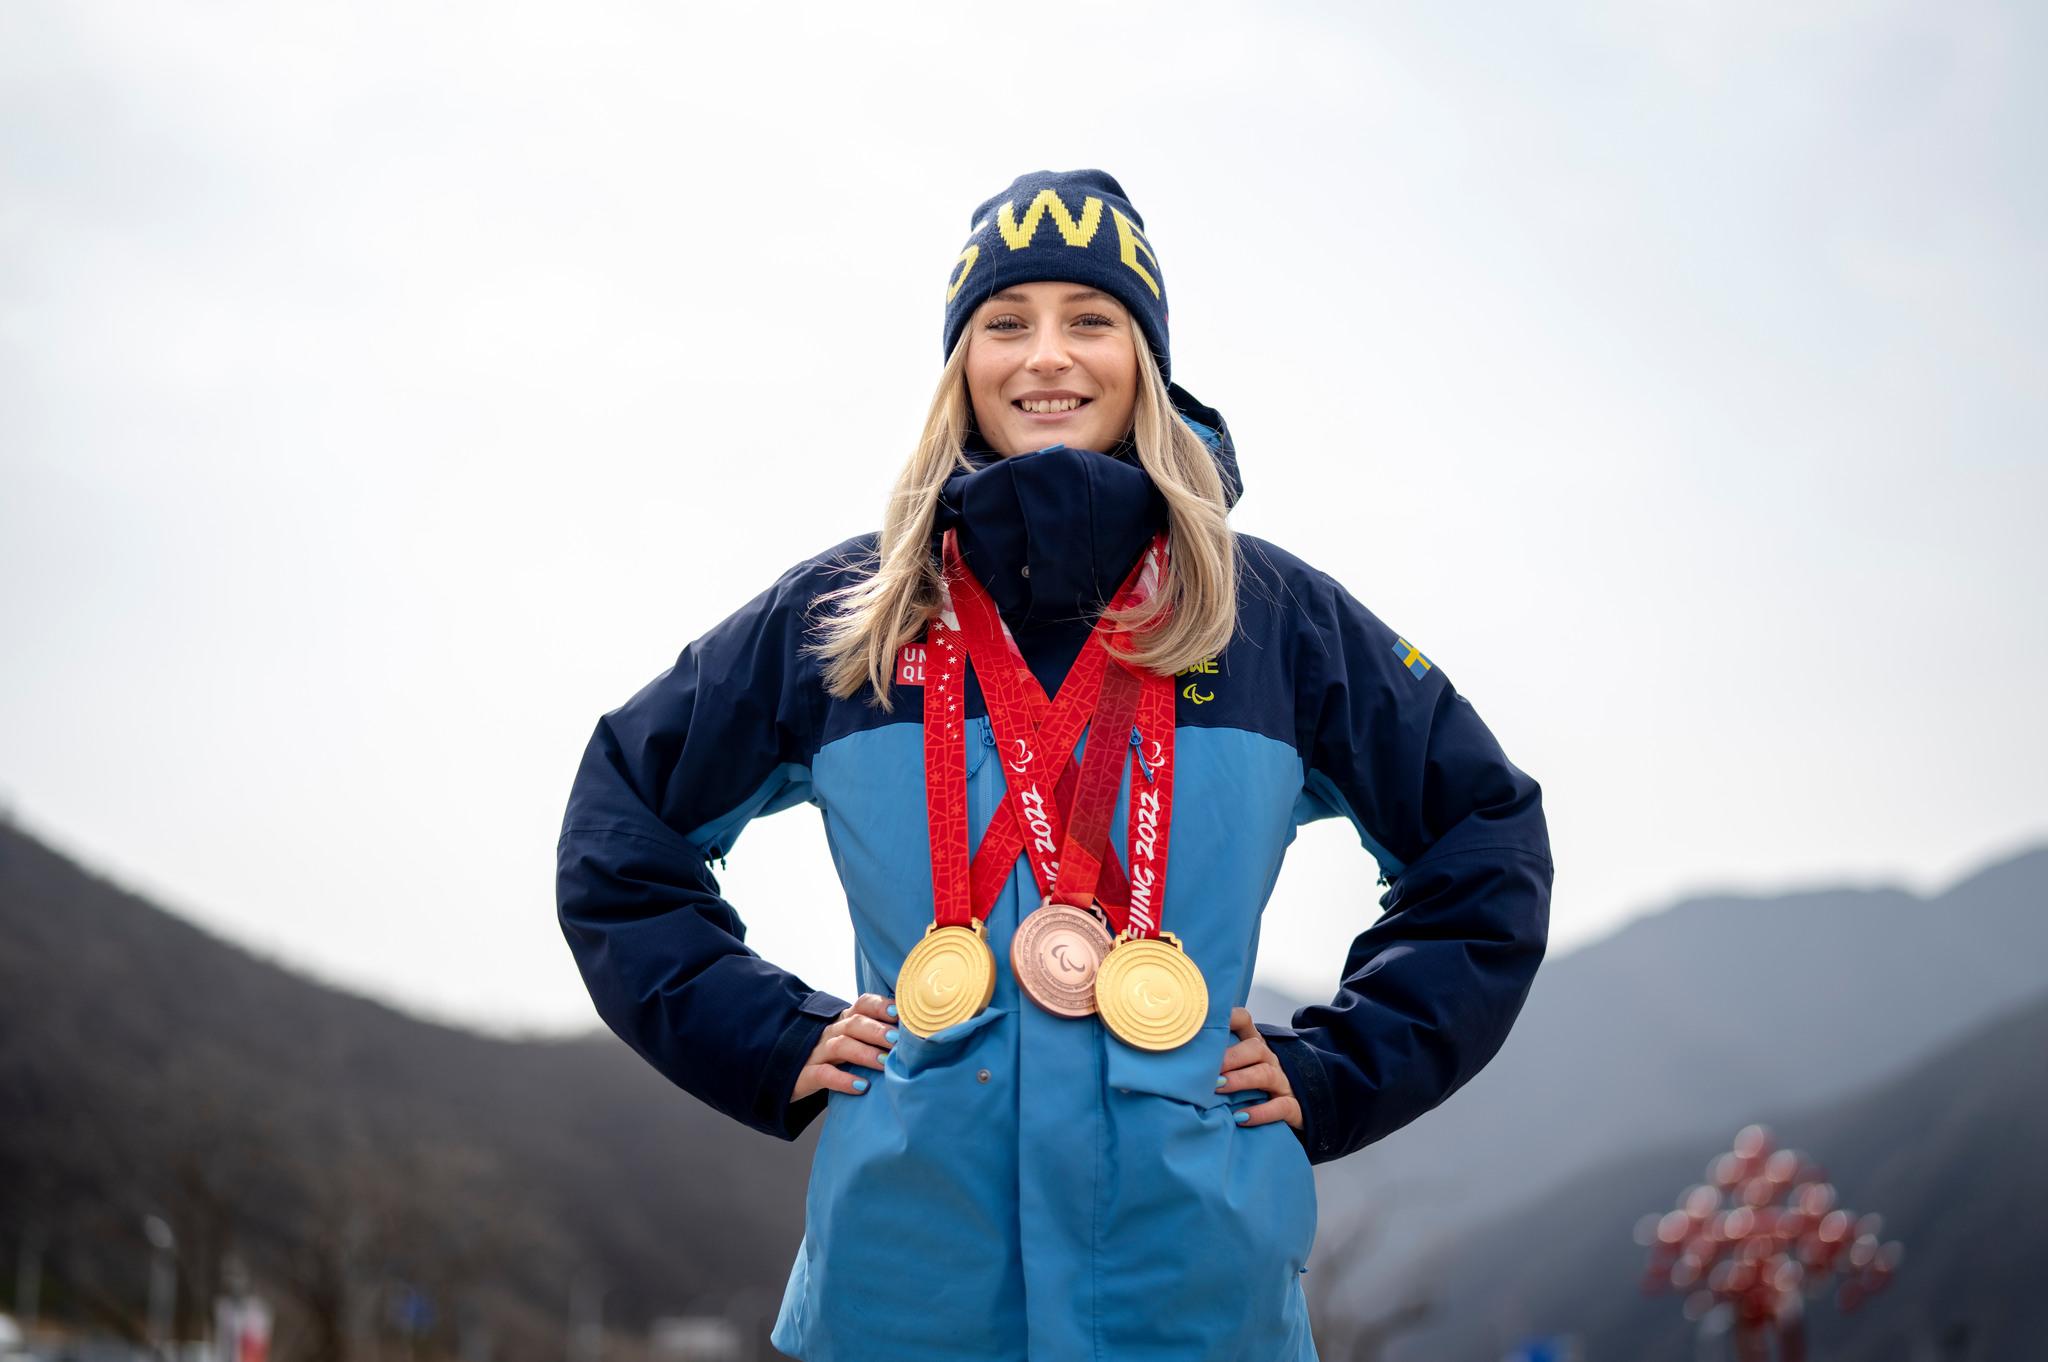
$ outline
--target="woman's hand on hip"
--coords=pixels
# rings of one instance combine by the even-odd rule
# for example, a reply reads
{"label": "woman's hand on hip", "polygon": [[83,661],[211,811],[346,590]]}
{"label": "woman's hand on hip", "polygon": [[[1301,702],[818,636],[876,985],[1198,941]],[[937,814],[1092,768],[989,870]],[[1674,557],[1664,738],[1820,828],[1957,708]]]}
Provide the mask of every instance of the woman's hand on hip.
{"label": "woman's hand on hip", "polygon": [[870,1087],[869,1080],[839,1067],[847,1063],[881,1069],[886,1055],[899,1037],[892,999],[877,994],[863,994],[825,1028],[800,1073],[790,1099],[793,1103],[825,1088],[858,1095]]}
{"label": "woman's hand on hip", "polygon": [[1232,1033],[1241,1038],[1225,1051],[1217,1092],[1226,1093],[1256,1089],[1270,1094],[1269,1100],[1239,1109],[1240,1124],[1247,1126],[1283,1121],[1299,1131],[1303,1120],[1301,1108],[1286,1075],[1264,1036],[1258,1032],[1248,1009],[1234,1008],[1229,1022]]}

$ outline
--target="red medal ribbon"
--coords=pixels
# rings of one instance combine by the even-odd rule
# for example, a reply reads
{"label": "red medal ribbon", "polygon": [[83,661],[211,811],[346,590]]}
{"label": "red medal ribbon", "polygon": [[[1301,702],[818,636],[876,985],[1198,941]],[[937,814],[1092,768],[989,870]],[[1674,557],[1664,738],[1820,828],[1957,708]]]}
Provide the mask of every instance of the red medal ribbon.
{"label": "red medal ribbon", "polygon": [[[1070,767],[1071,753],[1094,710],[1109,660],[1107,640],[1113,628],[1104,611],[1069,670],[1057,697],[1039,723],[1033,724],[1028,695],[1036,683],[1009,640],[994,602],[964,564],[953,533],[945,541],[947,584],[968,654],[974,663],[1004,767],[1008,824],[994,818],[972,869],[975,904],[991,903],[1009,877],[1019,848],[1024,852],[1042,893],[1050,894],[1057,881],[1065,820],[1054,787],[1054,776]],[[1132,603],[1147,558],[1142,554],[1111,603],[1110,610],[1122,610]]]}
{"label": "red medal ribbon", "polygon": [[[1024,837],[1007,801],[999,809],[974,854],[970,873],[975,903],[990,903],[999,895],[1022,848]],[[1099,880],[1096,891],[1102,899],[1123,902],[1129,893],[1124,869],[1113,848],[1105,844],[1106,839],[1088,844],[1101,857]],[[1071,823],[1081,764],[1070,759],[1055,788],[1056,803]],[[1053,705],[1032,677],[1031,695],[1034,725],[1040,724]]]}
{"label": "red medal ribbon", "polygon": [[965,656],[954,631],[935,621],[928,631],[927,675],[923,735],[932,885],[936,923],[941,926],[967,926],[975,916],[969,894],[969,861],[962,703]]}
{"label": "red medal ribbon", "polygon": [[[1002,890],[1022,844],[1022,836],[1006,802],[974,855],[970,878],[976,903],[990,903]],[[1128,882],[1119,857],[1107,841],[1106,824],[1099,836],[1088,838],[1083,847],[1100,857],[1096,894],[1101,901],[1120,905],[1128,900]],[[1053,705],[1017,649],[1013,638],[1005,629],[1004,640],[1025,693],[1033,728],[1041,727]],[[1070,762],[1062,772],[1055,793],[1058,805],[1073,822],[1079,763]],[[1153,546],[1163,564],[1165,543],[1163,535],[1155,539]]]}
{"label": "red medal ribbon", "polygon": [[[1100,901],[1114,933],[1129,927],[1132,937],[1159,935],[1172,800],[1174,693],[1173,678],[1110,664],[1112,627],[1101,617],[1062,683],[1058,700],[1049,700],[1023,661],[992,600],[960,559],[954,535],[945,540],[946,581],[955,619],[934,622],[927,635],[924,747],[935,917],[939,925],[966,925],[990,912],[1022,850],[1043,893],[1083,909]],[[970,861],[965,796],[964,667],[972,657],[1005,765],[1005,797]],[[1108,816],[1121,782],[1126,745],[1137,750],[1127,825],[1128,882],[1107,839]],[[1163,533],[1132,568],[1109,609],[1127,609],[1154,585],[1147,565],[1163,570]],[[1079,770],[1070,755],[1092,715],[1095,719]],[[1062,769],[1048,800],[1049,757]]]}
{"label": "red medal ribbon", "polygon": [[1133,938],[1160,936],[1172,810],[1174,773],[1175,689],[1172,676],[1148,674],[1143,677],[1136,724],[1132,736],[1138,766],[1128,807],[1126,850],[1130,882],[1126,921],[1119,921],[1112,911],[1112,930],[1129,932]]}
{"label": "red medal ribbon", "polygon": [[1095,906],[1104,859],[1115,860],[1108,842],[1109,821],[1130,751],[1126,736],[1135,719],[1141,692],[1139,679],[1119,662],[1106,669],[1096,714],[1090,724],[1082,768],[1068,816],[1068,827],[1051,900],[1087,910]]}

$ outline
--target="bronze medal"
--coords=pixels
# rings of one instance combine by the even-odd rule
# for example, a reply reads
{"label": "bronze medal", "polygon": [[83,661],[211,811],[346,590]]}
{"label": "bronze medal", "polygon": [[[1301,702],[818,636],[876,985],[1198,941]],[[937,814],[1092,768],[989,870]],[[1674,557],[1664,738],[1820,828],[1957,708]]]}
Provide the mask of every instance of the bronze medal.
{"label": "bronze medal", "polygon": [[896,996],[900,1022],[914,1034],[924,1037],[981,1013],[993,998],[996,966],[983,923],[977,919],[968,925],[929,926],[923,939],[910,952],[899,975]]}
{"label": "bronze medal", "polygon": [[1010,952],[1013,973],[1025,994],[1040,1007],[1059,1016],[1074,1018],[1087,1016],[1096,1010],[1095,985],[1097,971],[1113,945],[1110,933],[1095,914],[1068,904],[1048,901],[1025,918],[1013,935]]}
{"label": "bronze medal", "polygon": [[1119,1039],[1137,1048],[1153,1051],[1173,1050],[1195,1037],[1206,1019],[1209,995],[1201,972],[1172,933],[1162,932],[1156,937],[1131,937],[1128,931],[1121,934],[1096,975],[1096,1004],[1104,1022]]}

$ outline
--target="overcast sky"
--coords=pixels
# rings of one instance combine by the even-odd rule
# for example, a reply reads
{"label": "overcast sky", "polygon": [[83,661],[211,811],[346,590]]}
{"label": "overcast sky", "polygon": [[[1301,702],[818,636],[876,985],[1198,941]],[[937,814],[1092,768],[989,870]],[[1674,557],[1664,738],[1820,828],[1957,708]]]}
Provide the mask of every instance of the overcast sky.
{"label": "overcast sky", "polygon": [[[2041,11],[2021,3],[1067,7],[516,4],[193,5],[56,1],[0,6],[0,795],[26,827],[238,942],[430,1016],[522,1032],[596,1024],[553,914],[553,850],[570,778],[593,723],[790,564],[878,523],[883,491],[914,439],[938,364],[943,284],[977,202],[1030,168],[1108,168],[1145,216],[1172,298],[1176,378],[1232,422],[1248,486],[1235,522],[1326,569],[1440,665],[1544,790],[1557,864],[1554,953],[1697,889],[1895,881],[1924,890],[2048,835],[2048,611],[2043,611],[2048,247]],[[803,806],[750,826],[722,878],[758,949],[823,988],[852,989],[851,933],[816,811]],[[1267,913],[1261,976],[1301,994],[1327,995],[1351,937],[1377,915],[1374,867],[1341,821],[1304,829]]]}

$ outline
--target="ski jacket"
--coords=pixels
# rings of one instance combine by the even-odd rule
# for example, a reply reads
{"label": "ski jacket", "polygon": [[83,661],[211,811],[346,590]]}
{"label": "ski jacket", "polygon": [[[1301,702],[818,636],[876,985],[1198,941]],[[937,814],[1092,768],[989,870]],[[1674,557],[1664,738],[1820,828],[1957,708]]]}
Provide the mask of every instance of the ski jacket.
{"label": "ski jacket", "polygon": [[[1055,1017],[1021,995],[1007,963],[1011,932],[1042,900],[1022,857],[986,922],[999,980],[987,1010],[925,1039],[905,1029],[866,1093],[788,1097],[822,1030],[847,1004],[756,955],[712,873],[751,819],[806,802],[819,811],[855,931],[858,988],[885,995],[933,916],[924,791],[921,688],[897,684],[891,711],[826,695],[807,643],[816,594],[872,567],[872,533],[809,557],[683,651],[673,666],[597,723],[572,788],[558,850],[559,920],[600,1016],[674,1083],[735,1120],[787,1140],[825,1113],[806,1198],[806,1225],[771,1341],[804,1362],[1056,1362],[1314,1358],[1301,1282],[1317,1225],[1312,1165],[1351,1154],[1429,1111],[1473,1077],[1504,1043],[1545,950],[1552,869],[1538,783],[1513,764],[1440,667],[1323,573],[1271,543],[1240,534],[1239,629],[1224,651],[1177,678],[1173,828],[1161,918],[1206,976],[1210,1013],[1196,1039],[1165,1053],[1127,1047],[1093,1018]],[[976,442],[939,509],[1048,694],[1055,694],[1099,610],[1166,518],[1163,499],[1129,453],[1051,448],[1003,459]],[[1236,1126],[1233,1111],[1267,1095],[1215,1092],[1231,1011],[1248,997],[1264,909],[1298,825],[1343,817],[1380,870],[1380,915],[1353,941],[1332,1001],[1262,1025],[1302,1107],[1304,1126]],[[1002,765],[972,672],[966,690],[969,833],[977,842],[1003,795]],[[1241,483],[1227,426],[1176,386],[1175,407],[1212,448],[1234,500]],[[1125,811],[1139,763],[1127,762],[1110,838],[1124,858]]]}

